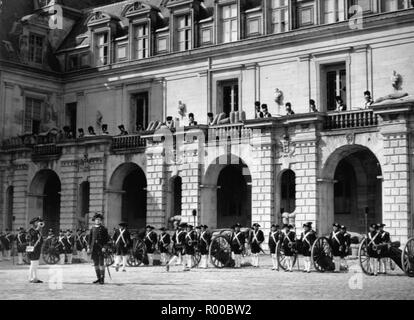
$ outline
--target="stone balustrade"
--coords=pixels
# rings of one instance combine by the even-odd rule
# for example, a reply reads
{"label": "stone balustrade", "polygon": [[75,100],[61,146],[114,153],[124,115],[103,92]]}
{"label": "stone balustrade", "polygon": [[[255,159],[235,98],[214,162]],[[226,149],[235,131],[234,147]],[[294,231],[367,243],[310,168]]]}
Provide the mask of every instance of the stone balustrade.
{"label": "stone balustrade", "polygon": [[357,128],[364,127],[369,127],[378,125],[378,115],[374,114],[374,111],[370,109],[364,110],[355,110],[340,112],[330,113],[326,114],[325,119],[324,128],[328,130],[337,129]]}

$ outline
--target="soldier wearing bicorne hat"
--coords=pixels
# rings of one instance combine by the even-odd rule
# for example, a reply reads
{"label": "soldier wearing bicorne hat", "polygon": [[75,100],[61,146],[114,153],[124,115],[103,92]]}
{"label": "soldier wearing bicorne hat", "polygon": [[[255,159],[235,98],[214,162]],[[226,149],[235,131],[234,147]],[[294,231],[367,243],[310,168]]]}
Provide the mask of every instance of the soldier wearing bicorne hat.
{"label": "soldier wearing bicorne hat", "polygon": [[170,268],[171,265],[179,259],[181,259],[181,258],[184,253],[184,248],[186,237],[186,232],[185,230],[188,224],[183,222],[178,225],[173,237],[172,242],[173,240],[173,255],[170,259],[166,265],[166,271],[168,272]]}
{"label": "soldier wearing bicorne hat", "polygon": [[20,227],[16,236],[17,251],[18,257],[18,265],[23,265],[24,263],[23,259],[23,255],[26,250],[27,242],[26,236],[26,232],[24,228],[22,227]]}
{"label": "soldier wearing bicorne hat", "polygon": [[110,239],[109,234],[107,228],[103,226],[103,220],[104,218],[102,214],[96,213],[93,217],[94,225],[90,231],[88,246],[88,251],[91,255],[93,261],[96,274],[97,280],[92,283],[99,284],[104,284],[105,276],[105,253],[107,249],[107,244]]}
{"label": "soldier wearing bicorne hat", "polygon": [[208,226],[206,225],[201,225],[197,227],[200,229],[199,241],[198,244],[198,248],[201,254],[200,268],[208,268],[208,259],[209,249],[211,241],[212,236],[210,232],[208,230]]}
{"label": "soldier wearing bicorne hat", "polygon": [[132,242],[130,233],[127,227],[127,223],[123,221],[119,223],[119,228],[115,230],[114,235],[113,233],[112,240],[114,241],[115,249],[115,268],[117,272],[122,261],[122,271],[124,272],[126,271],[127,259],[129,250],[132,246]]}
{"label": "soldier wearing bicorne hat", "polygon": [[67,248],[66,248],[68,245],[67,240],[65,234],[63,230],[59,230],[59,235],[57,239],[57,243],[56,248],[59,255],[60,261],[59,259],[59,264],[63,265],[64,263],[65,265],[65,257],[66,259],[65,253],[67,252]]}
{"label": "soldier wearing bicorne hat", "polygon": [[381,236],[379,231],[378,230],[378,225],[376,224],[371,224],[369,228],[369,231],[367,237],[367,254],[369,255],[370,259],[369,258],[370,265],[372,272],[373,275],[377,276],[378,274],[378,262],[380,257],[378,247],[381,243]]}
{"label": "soldier wearing bicorne hat", "polygon": [[241,256],[244,248],[245,242],[245,237],[244,233],[241,232],[241,225],[238,223],[231,228],[235,230],[232,233],[230,241],[231,250],[233,254],[235,262],[235,268],[241,268]]}
{"label": "soldier wearing bicorne hat", "polygon": [[169,247],[171,242],[171,238],[169,234],[167,233],[167,229],[164,227],[163,227],[159,229],[161,232],[161,234],[159,236],[158,243],[158,247],[161,257],[161,264],[163,265],[167,263],[167,256],[169,253]]}
{"label": "soldier wearing bicorne hat", "polygon": [[278,260],[277,259],[276,252],[276,248],[279,241],[280,241],[281,233],[279,229],[279,225],[272,224],[270,233],[269,234],[269,239],[268,244],[271,256],[272,262],[272,266],[273,264],[272,270],[279,270]]}
{"label": "soldier wearing bicorne hat", "polygon": [[188,224],[187,223],[186,229],[186,233],[184,245],[184,271],[189,271],[193,266],[193,262],[195,253],[195,249],[197,246],[198,239],[197,234],[192,225]]}
{"label": "soldier wearing bicorne hat", "polygon": [[386,267],[389,256],[390,256],[389,251],[389,247],[391,244],[391,240],[390,233],[384,230],[385,224],[381,223],[377,224],[378,231],[380,234],[381,244],[380,251],[379,256],[380,254],[379,267],[379,273],[385,274],[387,273],[387,269]]}
{"label": "soldier wearing bicorne hat", "polygon": [[351,243],[351,236],[347,231],[347,230],[346,226],[342,225],[341,225],[340,229],[342,234],[343,234],[344,240],[344,249],[342,252],[341,256],[341,260],[340,265],[343,269],[348,270],[347,257],[349,255]]}
{"label": "soldier wearing bicorne hat", "polygon": [[250,234],[250,241],[252,257],[252,266],[258,268],[259,266],[259,254],[262,250],[261,245],[264,241],[265,240],[263,231],[258,228],[262,227],[257,223],[254,223],[252,232]]}
{"label": "soldier wearing bicorne hat", "polygon": [[281,249],[283,249],[286,259],[287,265],[285,271],[293,272],[292,271],[293,265],[295,252],[296,238],[296,233],[293,231],[294,227],[293,225],[285,224],[284,223],[283,228],[283,229],[281,233],[281,239],[280,241],[281,245]]}
{"label": "soldier wearing bicorne hat", "polygon": [[74,238],[71,230],[67,229],[66,231],[66,235],[65,236],[67,245],[66,247],[66,251],[67,263],[72,265],[74,246],[75,248],[75,240]]}
{"label": "soldier wearing bicorne hat", "polygon": [[310,273],[311,265],[311,261],[310,259],[312,246],[316,239],[316,234],[312,229],[312,222],[308,222],[304,224],[303,225],[304,231],[302,232],[300,240],[302,245],[301,250],[302,248],[302,253],[305,259],[305,266],[303,271],[306,272]]}
{"label": "soldier wearing bicorne hat", "polygon": [[335,266],[335,270],[336,272],[340,272],[341,257],[345,248],[345,239],[340,229],[340,224],[336,223],[332,224],[333,229],[331,233],[330,232],[329,241],[332,249],[332,253],[334,260]]}
{"label": "soldier wearing bicorne hat", "polygon": [[155,231],[154,232],[154,227],[150,225],[146,225],[146,231],[145,235],[144,242],[146,246],[147,254],[149,265],[150,266],[154,265],[153,264],[153,258],[157,243],[158,237]]}
{"label": "soldier wearing bicorne hat", "polygon": [[44,226],[43,218],[39,217],[31,219],[30,224],[33,226],[28,230],[26,251],[28,254],[28,259],[30,260],[29,277],[29,281],[32,283],[43,283],[38,277],[38,271],[39,261],[41,253],[41,250],[43,242],[42,233],[42,229]]}

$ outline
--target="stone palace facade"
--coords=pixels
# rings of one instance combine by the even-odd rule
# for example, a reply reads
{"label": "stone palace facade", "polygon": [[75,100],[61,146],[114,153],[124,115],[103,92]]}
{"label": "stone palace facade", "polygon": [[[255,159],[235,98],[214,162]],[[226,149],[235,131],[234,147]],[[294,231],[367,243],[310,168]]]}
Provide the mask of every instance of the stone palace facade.
{"label": "stone palace facade", "polygon": [[[180,215],[184,221],[207,224],[211,228],[226,228],[238,221],[247,227],[257,221],[267,233],[272,223],[281,223],[281,212],[296,213],[296,226],[311,220],[320,235],[327,234],[334,221],[347,225],[350,231],[363,233],[369,223],[384,222],[394,239],[404,243],[413,234],[414,192],[414,97],[410,95],[414,90],[414,1],[404,0],[162,0],[145,1],[3,0],[0,12],[0,129],[2,144],[0,154],[0,229],[26,227],[31,218],[40,214],[53,229],[87,227],[93,212],[103,212],[109,228],[115,227],[120,220],[126,220],[132,229],[143,228],[147,223],[159,227],[168,225],[171,217]],[[273,117],[255,119],[254,101],[267,104]],[[366,107],[363,93],[369,90],[375,103]],[[347,111],[337,111],[336,96],[341,97]],[[287,116],[283,106],[291,102],[295,114]],[[188,113],[193,113],[198,124],[188,126]],[[222,120],[208,125],[208,112]],[[318,112],[310,112],[309,99],[315,100]],[[169,115],[176,121],[171,125],[160,125]],[[121,123],[129,134],[121,135],[118,127]],[[84,130],[85,136],[78,137],[79,128]]]}

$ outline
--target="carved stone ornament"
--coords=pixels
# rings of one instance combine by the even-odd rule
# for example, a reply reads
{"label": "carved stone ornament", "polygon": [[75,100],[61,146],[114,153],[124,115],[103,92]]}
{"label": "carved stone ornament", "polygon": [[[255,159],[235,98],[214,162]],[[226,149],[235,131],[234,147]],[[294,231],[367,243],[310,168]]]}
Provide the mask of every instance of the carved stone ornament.
{"label": "carved stone ornament", "polygon": [[88,171],[90,168],[90,164],[91,162],[88,156],[88,154],[84,154],[83,158],[79,160],[79,169],[81,169],[85,171]]}
{"label": "carved stone ornament", "polygon": [[348,133],[346,136],[346,140],[349,145],[352,144],[356,143],[355,142],[355,133]]}

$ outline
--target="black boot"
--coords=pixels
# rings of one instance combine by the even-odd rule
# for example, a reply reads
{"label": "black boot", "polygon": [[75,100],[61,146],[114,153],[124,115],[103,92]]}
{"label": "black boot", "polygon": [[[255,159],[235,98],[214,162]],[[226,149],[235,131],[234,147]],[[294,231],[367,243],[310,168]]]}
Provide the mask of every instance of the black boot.
{"label": "black boot", "polygon": [[102,284],[104,284],[105,274],[105,269],[101,269],[103,270],[100,270],[100,279],[99,283]]}
{"label": "black boot", "polygon": [[96,284],[100,283],[101,275],[99,267],[95,267],[96,274],[97,276],[97,280],[92,283]]}

